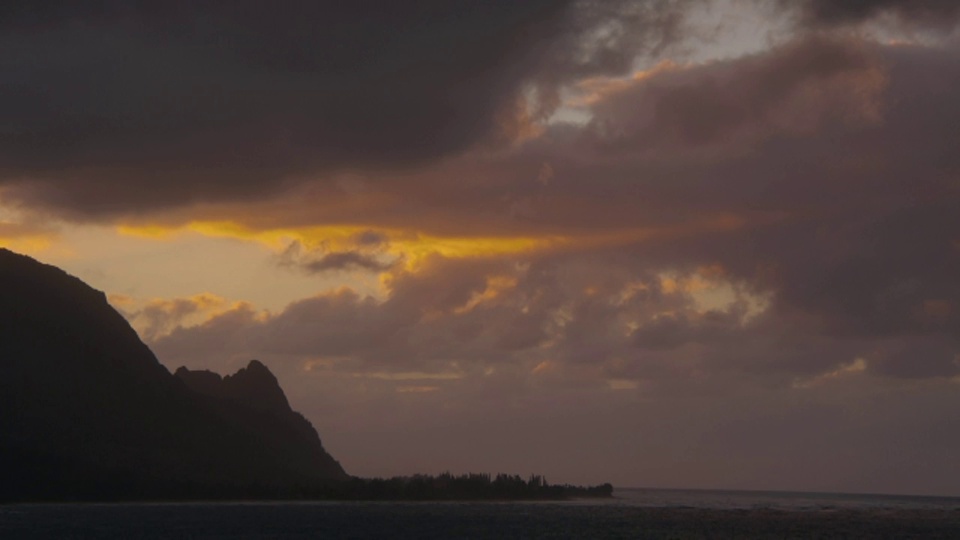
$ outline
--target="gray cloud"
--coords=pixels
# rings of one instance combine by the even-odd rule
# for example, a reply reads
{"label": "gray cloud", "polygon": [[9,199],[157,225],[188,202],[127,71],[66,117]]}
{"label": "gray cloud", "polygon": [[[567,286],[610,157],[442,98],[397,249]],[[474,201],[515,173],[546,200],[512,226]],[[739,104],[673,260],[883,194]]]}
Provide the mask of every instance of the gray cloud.
{"label": "gray cloud", "polygon": [[871,366],[876,372],[886,375],[907,378],[950,377],[960,374],[960,345],[957,340],[941,336],[918,336],[879,345],[876,360]]}
{"label": "gray cloud", "polygon": [[[53,1],[4,7],[0,59],[5,67],[0,92],[5,124],[0,133],[0,187],[6,184],[4,198],[52,208],[72,217],[112,216],[203,201],[263,197],[308,178],[343,169],[379,170],[423,163],[507,136],[523,91],[536,87],[542,115],[554,108],[554,87],[574,77],[623,72],[635,55],[653,45],[669,41],[677,2],[644,2],[420,2],[413,6],[381,1],[342,3],[295,1],[279,7],[256,2],[102,2],[82,5]],[[598,38],[598,27],[610,30]]]}
{"label": "gray cloud", "polygon": [[357,251],[345,251],[343,252],[334,252],[325,254],[321,258],[304,263],[302,267],[308,271],[317,273],[326,271],[339,270],[361,269],[376,272],[381,272],[389,269],[394,264],[382,262],[372,255],[364,254]]}
{"label": "gray cloud", "polygon": [[372,230],[368,230],[356,235],[354,239],[358,245],[366,247],[378,247],[387,243],[389,238],[385,234]]}
{"label": "gray cloud", "polygon": [[950,0],[854,0],[844,1],[822,0],[801,0],[795,3],[788,0],[784,4],[799,4],[806,22],[817,25],[838,25],[862,22],[881,15],[891,15],[907,23],[944,28],[948,28],[956,24],[960,13],[960,6]]}
{"label": "gray cloud", "polygon": [[678,145],[683,149],[726,144],[755,144],[761,140],[780,135],[792,135],[816,131],[833,122],[867,122],[878,113],[876,101],[884,82],[883,66],[870,46],[855,41],[814,37],[790,43],[765,55],[693,69],[666,69],[643,83],[611,93],[594,108],[593,128],[603,144],[620,152],[642,152],[652,148],[661,152]]}
{"label": "gray cloud", "polygon": [[366,231],[355,236],[352,240],[358,249],[339,251],[329,250],[323,245],[315,249],[305,248],[300,241],[291,242],[278,257],[279,265],[287,267],[295,267],[308,273],[320,273],[333,271],[356,270],[362,270],[379,273],[384,272],[394,267],[400,261],[395,257],[387,261],[391,257],[383,253],[383,248],[387,242],[386,237],[373,231]]}

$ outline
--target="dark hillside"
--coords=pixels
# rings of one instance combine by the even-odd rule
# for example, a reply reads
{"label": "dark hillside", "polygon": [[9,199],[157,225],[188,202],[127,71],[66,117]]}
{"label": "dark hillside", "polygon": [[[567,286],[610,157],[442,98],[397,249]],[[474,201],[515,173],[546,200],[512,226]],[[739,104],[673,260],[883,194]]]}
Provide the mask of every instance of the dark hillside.
{"label": "dark hillside", "polygon": [[273,376],[259,361],[218,383],[225,388],[223,395],[213,394],[168,373],[125,320],[107,302],[104,294],[56,268],[0,248],[0,468],[4,469],[0,497],[5,500],[111,499],[183,497],[234,497],[291,493],[303,486],[348,477],[338,463],[324,451],[317,434],[306,420],[291,410]]}

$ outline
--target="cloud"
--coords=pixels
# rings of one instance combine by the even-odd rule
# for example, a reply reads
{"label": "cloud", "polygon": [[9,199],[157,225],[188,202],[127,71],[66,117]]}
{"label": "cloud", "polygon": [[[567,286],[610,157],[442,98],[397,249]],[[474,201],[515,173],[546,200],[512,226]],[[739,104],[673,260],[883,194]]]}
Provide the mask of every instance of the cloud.
{"label": "cloud", "polygon": [[11,243],[26,239],[44,239],[56,235],[56,229],[41,223],[36,223],[17,221],[4,221],[0,220],[0,242],[9,242]]}
{"label": "cloud", "polygon": [[954,377],[960,375],[960,345],[957,340],[935,335],[933,336],[917,336],[880,344],[875,355],[877,361],[871,364],[871,369],[879,373],[890,376],[915,379],[934,377]]}
{"label": "cloud", "polygon": [[[395,269],[386,275],[386,296],[379,300],[342,288],[299,301],[276,314],[257,314],[244,304],[218,314],[201,324],[178,328],[154,340],[155,349],[166,363],[190,363],[198,360],[228,362],[243,354],[265,358],[278,357],[301,365],[322,366],[340,373],[441,372],[484,373],[491,369],[525,370],[528,377],[543,375],[537,365],[553,364],[553,381],[574,385],[604,385],[607,378],[637,379],[667,368],[675,359],[647,354],[648,350],[664,348],[639,336],[661,335],[665,319],[697,321],[695,333],[675,336],[670,345],[674,349],[692,344],[732,342],[737,339],[755,339],[740,301],[733,299],[713,310],[699,311],[689,290],[664,288],[662,278],[614,262],[607,254],[604,259],[588,263],[574,259],[549,257],[522,264],[499,258],[448,259],[437,256],[427,258],[415,269]],[[703,359],[691,358],[692,365]]]}
{"label": "cloud", "polygon": [[135,299],[121,295],[111,295],[111,302],[118,307],[146,342],[152,342],[182,326],[196,323],[230,308],[226,300],[210,293],[201,293],[188,298],[160,299],[152,299],[139,308]]}
{"label": "cloud", "polygon": [[360,269],[369,271],[380,272],[387,270],[392,266],[392,263],[385,263],[380,261],[372,255],[368,255],[355,251],[329,253],[316,260],[304,264],[304,268],[311,272],[322,272],[336,270]]}
{"label": "cloud", "polygon": [[331,249],[329,240],[324,240],[315,248],[305,248],[302,240],[295,240],[288,245],[278,257],[280,266],[294,267],[311,274],[329,272],[358,270],[377,273],[385,272],[401,262],[402,257],[386,260],[392,257],[384,251],[388,246],[388,240],[385,235],[372,231],[365,231],[348,237],[343,243],[357,247],[355,249],[339,250]]}
{"label": "cloud", "polygon": [[816,0],[802,0],[798,3],[807,24],[831,26],[860,23],[882,16],[890,16],[909,24],[948,29],[956,24],[960,15],[960,6],[949,0],[864,0],[846,1]]}
{"label": "cloud", "polygon": [[28,253],[34,253],[45,249],[61,235],[59,227],[33,214],[4,206],[0,198],[0,246]]}
{"label": "cloud", "polygon": [[[812,182],[780,171],[778,161],[791,160],[818,171],[803,176],[838,174],[824,169],[838,163],[820,161],[832,148],[816,147],[831,138],[849,140],[854,150],[840,160],[849,167],[864,167],[880,158],[865,149],[868,145],[891,144],[877,137],[896,135],[881,127],[890,106],[903,96],[923,94],[923,88],[910,86],[905,63],[930,61],[937,54],[927,51],[899,52],[845,39],[812,37],[769,52],[735,60],[657,70],[626,81],[608,81],[600,99],[589,107],[593,120],[582,127],[555,123],[540,137],[510,151],[473,153],[416,170],[385,172],[362,193],[348,193],[321,182],[305,185],[287,197],[253,204],[214,205],[175,215],[172,220],[205,214],[216,220],[237,219],[255,229],[305,227],[328,224],[349,225],[359,230],[411,231],[422,236],[471,238],[496,237],[548,242],[591,235],[597,243],[680,236],[748,226],[784,216],[794,200],[811,205],[818,190],[806,188]],[[891,83],[891,65],[898,66],[897,82]],[[864,181],[866,172],[859,172],[852,181]],[[547,169],[550,182],[539,181]],[[891,85],[896,84],[896,96],[890,97]],[[902,155],[903,163],[918,157]]]}
{"label": "cloud", "polygon": [[[102,2],[85,7],[55,0],[4,10],[0,60],[5,65],[0,94],[6,124],[0,132],[0,184],[6,197],[77,219],[103,218],[206,201],[257,199],[276,194],[306,180],[349,170],[375,171],[419,165],[514,136],[520,116],[545,117],[555,106],[555,88],[573,78],[626,71],[637,54],[670,40],[677,23],[677,2],[473,1],[452,4],[441,1],[419,2],[416,7],[378,1],[334,5],[298,0],[279,8],[258,2],[210,3]],[[541,96],[528,107],[525,96]]]}
{"label": "cloud", "polygon": [[713,284],[696,290],[665,285],[673,278],[648,273],[607,253],[589,262],[570,257],[546,257],[522,264],[500,259],[453,260],[434,256],[416,270],[393,269],[389,275],[387,296],[379,300],[342,287],[294,303],[277,313],[259,312],[241,303],[190,326],[182,325],[154,338],[151,345],[166,365],[230,369],[251,356],[332,377],[353,377],[388,389],[421,380],[443,389],[469,379],[487,388],[476,396],[482,400],[530,386],[553,390],[673,392],[717,392],[731,384],[805,392],[828,383],[835,387],[857,382],[852,375],[891,379],[947,380],[960,375],[960,341],[948,334],[918,336],[896,331],[879,336],[832,335],[773,304],[751,315],[749,293],[730,294],[709,308],[702,307],[703,297],[724,289],[726,279],[713,277]]}
{"label": "cloud", "polygon": [[[354,265],[387,248],[393,256],[412,255],[403,266],[383,268],[384,297],[375,300],[344,291],[303,301],[295,310],[271,317],[243,332],[245,347],[299,357],[336,357],[382,368],[448,369],[452,362],[476,363],[478,369],[511,362],[531,370],[543,361],[580,380],[718,377],[726,370],[755,373],[770,384],[790,385],[794,377],[817,377],[863,357],[873,374],[891,377],[952,377],[951,353],[960,338],[960,291],[954,278],[960,271],[958,193],[950,171],[960,171],[955,149],[960,112],[949,91],[960,78],[956,53],[946,49],[884,46],[812,35],[767,53],[728,61],[663,69],[627,80],[591,104],[596,120],[582,127],[559,125],[510,152],[474,154],[399,176],[369,197],[345,194],[327,201],[332,209],[343,200],[359,218],[342,246],[317,251],[313,261],[323,268]],[[266,230],[305,220],[314,200],[304,198],[302,208],[288,201],[273,215],[269,203],[250,212]],[[939,343],[937,351],[917,356],[906,368],[892,351],[929,340]],[[535,212],[520,217],[511,213],[504,194],[528,198]],[[468,233],[498,231],[508,249],[484,250],[485,239]],[[308,338],[311,320],[326,321],[341,333]],[[705,282],[705,290],[664,287],[663,278]],[[391,231],[367,248],[357,240],[357,231]],[[550,183],[537,182],[544,163],[550,163]],[[339,327],[338,309],[359,326]],[[694,104],[706,114],[686,116],[684,104]],[[202,339],[200,327],[177,338]],[[459,235],[464,249],[453,249],[450,235]],[[509,244],[519,235],[532,241]]]}
{"label": "cloud", "polygon": [[689,315],[669,313],[656,317],[648,323],[637,329],[631,336],[635,344],[643,349],[668,350],[692,343],[711,343],[726,339],[733,339],[742,334],[738,331],[743,319],[742,308],[728,311],[709,311],[697,314],[691,319]]}
{"label": "cloud", "polygon": [[[773,292],[775,308],[805,319],[823,332],[852,335],[878,335],[943,332],[957,336],[957,321],[945,307],[960,296],[951,275],[960,269],[955,240],[960,234],[960,222],[951,208],[959,202],[955,182],[949,179],[960,164],[948,148],[958,142],[956,130],[950,127],[960,112],[941,89],[952,85],[960,74],[955,53],[934,49],[893,47],[865,55],[839,41],[826,44],[817,39],[760,57],[682,71],[691,85],[679,88],[679,96],[689,87],[700,110],[751,110],[746,114],[675,116],[661,124],[644,112],[661,110],[658,104],[629,108],[650,99],[650,89],[678,77],[669,71],[643,79],[597,106],[610,108],[614,136],[601,129],[602,148],[618,160],[613,165],[597,159],[587,176],[612,179],[593,184],[592,190],[626,194],[629,185],[636,201],[631,212],[642,219],[667,221],[708,214],[739,216],[743,226],[635,248],[637,255],[675,267],[719,265],[731,279]],[[584,202],[583,217],[627,220],[628,205],[618,217],[616,204],[592,214]],[[868,122],[833,122],[841,108],[852,112]],[[670,153],[641,154],[646,145],[665,145]],[[803,96],[817,96],[792,112],[796,92]],[[793,65],[794,76],[766,76]],[[728,96],[752,96],[728,106]],[[781,119],[799,118],[801,130],[791,122],[778,124]],[[818,109],[832,97],[839,96],[834,106]],[[556,190],[564,178],[561,171],[552,185]],[[855,95],[858,104],[839,105]],[[834,62],[845,54],[856,61]],[[795,68],[806,65],[808,79]]]}
{"label": "cloud", "polygon": [[[404,178],[466,154],[504,149],[550,129],[545,122],[564,101],[565,92],[589,80],[624,76],[641,57],[655,57],[697,36],[687,21],[710,1],[514,2],[420,3],[417,10],[374,1],[333,7],[299,0],[278,11],[257,2],[177,4],[161,8],[150,2],[100,2],[96,8],[52,1],[6,11],[4,19],[2,100],[6,122],[0,133],[0,188],[3,198],[78,220],[114,220],[162,210],[194,212],[197,205],[263,200],[292,193],[309,184],[318,196],[345,195],[344,176],[359,175],[371,193],[402,191]],[[857,47],[851,37],[843,47],[823,37],[737,64],[742,87],[727,63],[695,71],[702,85],[690,84],[686,69],[668,70],[646,85],[628,85],[646,99],[606,99],[591,110],[598,130],[636,151],[636,143],[662,149],[678,141],[740,141],[817,128],[822,122],[874,120],[878,113],[871,99],[882,82],[869,47]],[[855,20],[886,11],[919,20],[956,20],[952,1],[826,3],[811,1],[799,5],[812,21]],[[516,198],[514,214],[522,218],[537,215],[525,198]],[[617,115],[621,102],[644,114]],[[538,178],[544,160],[527,174]]]}
{"label": "cloud", "polygon": [[594,89],[603,96],[592,105],[593,119],[591,127],[603,145],[619,152],[669,151],[678,145],[681,150],[722,145],[752,146],[771,137],[815,132],[834,121],[868,125],[879,120],[878,98],[885,85],[884,66],[868,46],[854,41],[815,37],[791,43],[762,55],[688,69],[664,66],[628,84],[617,82],[612,90]]}
{"label": "cloud", "polygon": [[[598,119],[584,126],[556,125],[540,137],[508,152],[473,154],[398,176],[359,195],[326,190],[281,201],[210,209],[244,221],[270,238],[298,232],[304,247],[295,264],[385,272],[386,303],[370,312],[391,338],[392,356],[412,355],[413,343],[438,347],[429,356],[456,355],[510,359],[509,349],[522,351],[560,337],[570,363],[635,354],[633,347],[666,366],[670,357],[712,347],[717,357],[779,366],[788,371],[826,372],[861,355],[877,370],[885,365],[869,341],[927,336],[955,343],[960,333],[960,291],[954,278],[960,271],[958,192],[951,171],[960,171],[956,151],[960,111],[948,90],[960,82],[956,52],[922,47],[888,47],[814,36],[761,55],[703,65],[677,66],[629,79],[592,104]],[[686,311],[645,313],[627,329],[622,308],[605,304],[583,292],[598,286],[586,278],[575,294],[584,298],[563,308],[563,295],[510,266],[526,265],[548,282],[560,266],[572,273],[579,261],[600,279],[599,260],[649,285],[667,272],[686,277],[713,267],[721,282],[710,295],[722,298],[721,309],[686,307]],[[777,351],[775,341],[743,336],[743,327],[762,304],[770,333],[789,333],[789,350]],[[883,371],[890,375],[949,376],[951,367],[938,355],[917,358],[915,369]],[[397,321],[417,321],[429,313],[451,317],[451,322],[396,328]],[[685,116],[682,104],[690,102],[705,111],[734,110],[744,114]],[[532,213],[515,215],[505,197],[529,199]],[[517,302],[486,311],[484,295]],[[631,280],[612,276],[612,290],[624,291]],[[325,225],[325,220],[354,223],[340,232]],[[550,163],[550,183],[537,181],[545,163]],[[468,336],[487,349],[459,348]],[[406,256],[401,268],[384,261]],[[497,313],[500,319],[479,319],[481,313]],[[728,343],[744,338],[742,350]],[[529,302],[547,302],[539,311]]]}
{"label": "cloud", "polygon": [[372,230],[368,230],[359,233],[354,236],[354,240],[358,245],[366,247],[378,247],[388,242],[388,238],[385,234]]}

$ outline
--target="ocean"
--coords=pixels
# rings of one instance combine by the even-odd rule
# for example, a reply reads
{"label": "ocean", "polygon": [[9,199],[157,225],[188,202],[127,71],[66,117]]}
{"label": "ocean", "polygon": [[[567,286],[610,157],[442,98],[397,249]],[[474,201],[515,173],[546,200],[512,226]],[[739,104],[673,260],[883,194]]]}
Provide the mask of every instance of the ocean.
{"label": "ocean", "polygon": [[33,504],[0,506],[0,538],[209,539],[249,538],[254,539],[353,539],[376,538],[407,539],[474,539],[529,538],[557,539],[712,538],[960,538],[960,498],[728,491],[637,489],[616,489],[614,498],[555,502],[261,502],[97,504]]}

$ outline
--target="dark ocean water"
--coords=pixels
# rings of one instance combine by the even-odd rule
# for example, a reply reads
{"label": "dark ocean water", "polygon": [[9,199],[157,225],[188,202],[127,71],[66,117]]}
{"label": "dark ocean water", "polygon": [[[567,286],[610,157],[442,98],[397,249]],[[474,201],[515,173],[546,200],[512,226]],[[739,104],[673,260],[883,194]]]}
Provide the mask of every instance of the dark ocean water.
{"label": "dark ocean water", "polygon": [[411,539],[576,538],[603,539],[656,538],[960,538],[960,499],[886,496],[750,492],[658,490],[617,490],[615,499],[560,502],[411,503],[293,502],[118,504],[57,504],[0,506],[0,538],[112,538],[183,539],[269,538],[274,539],[326,538],[342,539],[383,538]]}

